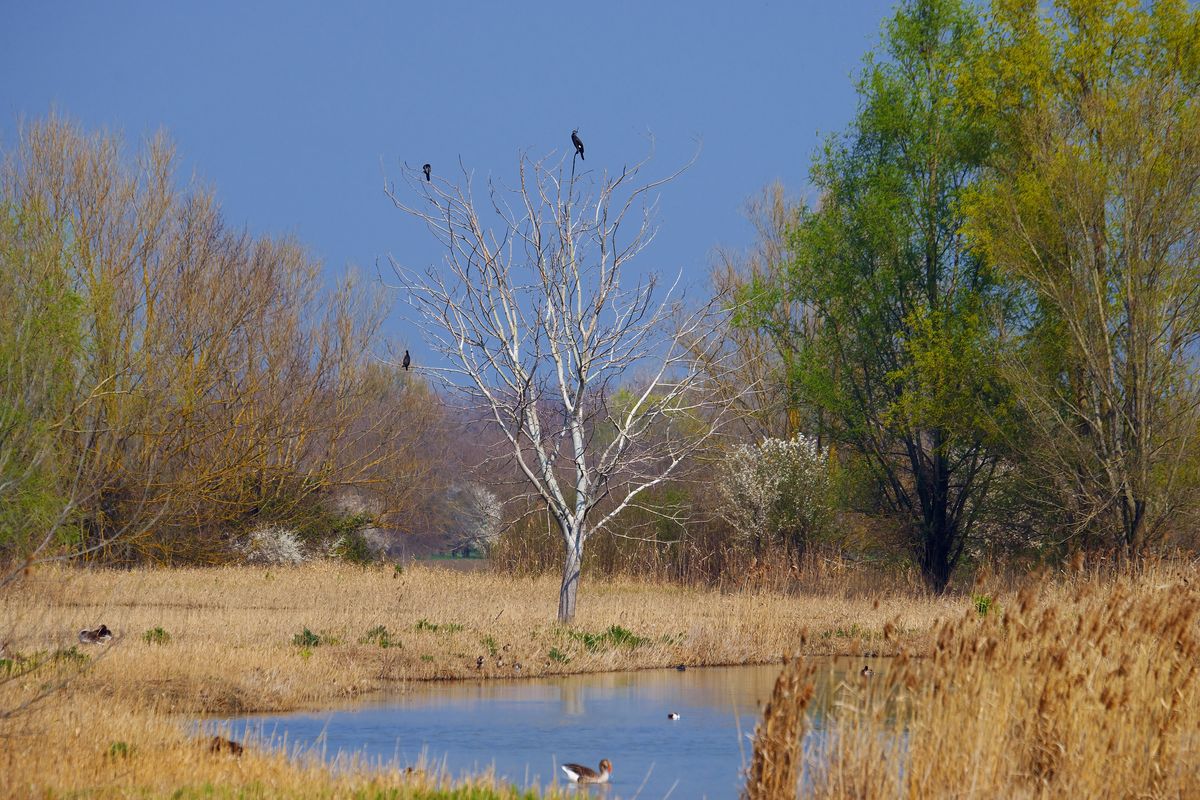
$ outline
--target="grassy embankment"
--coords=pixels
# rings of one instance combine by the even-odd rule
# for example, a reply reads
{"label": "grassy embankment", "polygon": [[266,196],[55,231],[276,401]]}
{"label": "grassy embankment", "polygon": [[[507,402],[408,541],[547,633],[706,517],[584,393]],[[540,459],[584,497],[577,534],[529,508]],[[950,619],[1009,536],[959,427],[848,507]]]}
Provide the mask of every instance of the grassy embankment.
{"label": "grassy embankment", "polygon": [[939,625],[927,658],[900,657],[874,677],[844,688],[825,748],[802,754],[798,746],[812,692],[812,665],[800,660],[784,669],[760,726],[748,790],[752,800],[796,797],[800,777],[806,798],[967,798],[1200,797],[1200,572],[1195,565],[1158,565],[1129,574],[1074,578],[1033,586]]}
{"label": "grassy embankment", "polygon": [[[351,771],[331,772],[315,763],[301,765],[252,748],[239,757],[211,752],[187,733],[186,714],[312,707],[413,680],[541,675],[656,667],[770,662],[790,651],[820,654],[895,652],[902,645],[920,651],[937,619],[957,615],[969,601],[888,594],[847,599],[846,593],[786,594],[769,591],[722,592],[627,580],[585,582],[576,623],[568,628],[552,624],[558,587],[554,578],[517,578],[416,566],[403,570],[321,564],[292,569],[239,568],[116,572],[52,568],[36,572],[0,599],[0,629],[8,657],[60,654],[45,667],[0,687],[0,709],[11,709],[59,675],[70,680],[62,690],[0,724],[0,793],[170,794],[178,787],[197,795],[219,786],[222,792],[311,796],[398,791],[397,797],[433,796],[436,778],[388,773],[371,777]],[[78,645],[75,632],[104,622],[118,634],[110,645]],[[898,634],[886,642],[881,632],[889,622]]]}

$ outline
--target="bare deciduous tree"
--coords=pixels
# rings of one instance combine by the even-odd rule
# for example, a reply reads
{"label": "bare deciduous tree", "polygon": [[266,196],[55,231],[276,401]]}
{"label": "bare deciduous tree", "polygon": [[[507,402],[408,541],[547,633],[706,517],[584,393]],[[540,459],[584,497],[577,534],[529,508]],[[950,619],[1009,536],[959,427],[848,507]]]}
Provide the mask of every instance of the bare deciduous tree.
{"label": "bare deciduous tree", "polygon": [[477,203],[472,191],[472,174],[463,167],[461,184],[421,181],[415,170],[405,172],[415,200],[402,200],[390,185],[384,188],[396,207],[422,221],[445,248],[444,264],[419,271],[391,262],[420,318],[438,363],[429,370],[480,407],[505,438],[520,474],[556,523],[566,547],[557,618],[564,622],[573,619],[585,541],[595,532],[606,529],[647,490],[661,483],[701,444],[723,431],[738,397],[706,391],[700,362],[720,363],[720,355],[693,352],[697,342],[708,342],[719,311],[714,303],[695,311],[684,311],[677,283],[661,293],[655,276],[630,280],[629,264],[654,238],[655,191],[680,173],[655,181],[637,182],[646,159],[615,175],[576,172],[577,160],[523,157],[519,158],[519,183],[508,189],[489,179],[486,205]]}

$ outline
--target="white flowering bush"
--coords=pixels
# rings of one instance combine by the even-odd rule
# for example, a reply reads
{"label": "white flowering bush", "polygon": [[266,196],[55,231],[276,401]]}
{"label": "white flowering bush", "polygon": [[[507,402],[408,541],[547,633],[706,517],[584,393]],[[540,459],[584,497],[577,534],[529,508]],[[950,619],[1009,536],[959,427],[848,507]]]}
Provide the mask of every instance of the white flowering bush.
{"label": "white flowering bush", "polygon": [[495,494],[484,486],[473,482],[457,484],[452,488],[450,498],[453,510],[451,519],[453,547],[455,551],[479,550],[487,552],[499,537],[501,525],[501,505]]}
{"label": "white flowering bush", "polygon": [[295,531],[277,526],[263,526],[253,530],[238,547],[244,561],[250,564],[279,565],[293,565],[302,563],[308,559],[302,544]]}
{"label": "white flowering bush", "polygon": [[790,440],[769,438],[756,445],[742,445],[733,450],[725,460],[720,477],[721,513],[733,528],[740,543],[758,551],[766,547],[785,545],[799,552],[810,542],[824,534],[832,516],[832,511],[827,451],[819,447],[813,437],[799,434]]}

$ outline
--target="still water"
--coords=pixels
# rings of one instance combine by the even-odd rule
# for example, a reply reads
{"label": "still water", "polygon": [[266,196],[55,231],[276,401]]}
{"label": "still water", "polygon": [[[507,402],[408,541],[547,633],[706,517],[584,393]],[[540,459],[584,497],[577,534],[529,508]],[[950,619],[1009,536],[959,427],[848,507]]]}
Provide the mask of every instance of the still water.
{"label": "still water", "polygon": [[[375,695],[355,705],[319,712],[237,717],[218,721],[239,738],[248,734],[287,744],[288,749],[316,747],[329,758],[356,753],[375,761],[403,766],[416,764],[423,758],[456,776],[493,769],[497,775],[521,786],[564,782],[558,765],[574,761],[595,767],[602,757],[613,762],[612,786],[602,791],[605,798],[675,798],[679,800],[737,798],[752,751],[750,737],[781,668],[769,666],[656,670],[539,679],[412,683],[401,693]],[[863,660],[831,659],[818,673],[810,737],[820,738],[824,715],[841,682],[855,683]]]}

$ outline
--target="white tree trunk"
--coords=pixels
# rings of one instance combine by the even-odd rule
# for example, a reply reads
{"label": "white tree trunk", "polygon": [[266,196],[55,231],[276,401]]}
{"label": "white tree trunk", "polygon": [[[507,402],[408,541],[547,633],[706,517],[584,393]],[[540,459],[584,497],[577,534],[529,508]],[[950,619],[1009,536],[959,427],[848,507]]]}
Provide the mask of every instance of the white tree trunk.
{"label": "white tree trunk", "polygon": [[564,566],[559,600],[558,619],[560,623],[569,623],[573,620],[576,609],[576,601],[581,569],[583,546],[583,536],[580,530],[571,528],[568,522],[561,523],[565,547]]}

